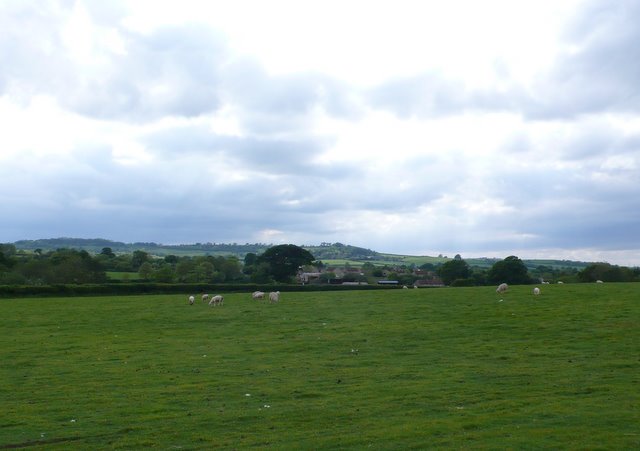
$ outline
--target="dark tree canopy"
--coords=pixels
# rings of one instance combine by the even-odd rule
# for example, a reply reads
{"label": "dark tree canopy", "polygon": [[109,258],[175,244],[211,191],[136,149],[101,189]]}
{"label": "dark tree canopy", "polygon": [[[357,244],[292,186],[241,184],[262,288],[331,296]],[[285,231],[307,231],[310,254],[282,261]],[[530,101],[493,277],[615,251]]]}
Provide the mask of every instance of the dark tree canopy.
{"label": "dark tree canopy", "polygon": [[522,260],[515,256],[509,256],[503,260],[495,263],[489,271],[488,276],[488,280],[493,283],[523,284],[527,284],[531,283],[527,268]]}
{"label": "dark tree canopy", "polygon": [[298,246],[292,244],[276,245],[268,249],[257,258],[257,263],[268,263],[270,274],[277,281],[282,282],[286,282],[297,273],[298,269],[302,266],[311,264],[315,259],[313,255],[308,251]]}
{"label": "dark tree canopy", "polygon": [[463,259],[459,258],[453,258],[455,259],[447,261],[438,268],[437,272],[443,281],[445,285],[450,285],[454,281],[458,279],[466,279],[470,277],[471,271],[467,263]]}

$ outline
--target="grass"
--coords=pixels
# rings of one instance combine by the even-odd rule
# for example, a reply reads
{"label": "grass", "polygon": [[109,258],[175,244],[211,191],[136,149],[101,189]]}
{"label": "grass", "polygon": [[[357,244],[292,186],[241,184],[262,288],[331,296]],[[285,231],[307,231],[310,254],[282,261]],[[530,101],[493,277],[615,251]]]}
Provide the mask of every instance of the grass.
{"label": "grass", "polygon": [[186,296],[147,296],[1,300],[0,305],[0,449],[17,448],[59,449],[460,449],[638,449],[640,445],[640,284],[566,285],[542,286],[543,294],[534,298],[529,287],[515,287],[501,297],[491,287],[473,288],[331,292],[321,293],[283,293],[280,305],[253,302],[248,294],[227,294],[224,307],[188,306]]}

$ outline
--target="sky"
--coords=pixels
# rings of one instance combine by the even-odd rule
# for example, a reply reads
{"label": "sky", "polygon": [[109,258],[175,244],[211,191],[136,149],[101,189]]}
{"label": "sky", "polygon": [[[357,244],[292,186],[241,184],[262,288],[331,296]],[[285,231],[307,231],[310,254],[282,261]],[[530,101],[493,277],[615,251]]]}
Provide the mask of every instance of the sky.
{"label": "sky", "polygon": [[190,243],[291,243],[301,245],[339,242],[395,254],[568,259],[640,266],[640,1],[575,0],[321,1],[269,0],[200,1],[0,0],[0,242],[57,237],[102,238],[125,242]]}

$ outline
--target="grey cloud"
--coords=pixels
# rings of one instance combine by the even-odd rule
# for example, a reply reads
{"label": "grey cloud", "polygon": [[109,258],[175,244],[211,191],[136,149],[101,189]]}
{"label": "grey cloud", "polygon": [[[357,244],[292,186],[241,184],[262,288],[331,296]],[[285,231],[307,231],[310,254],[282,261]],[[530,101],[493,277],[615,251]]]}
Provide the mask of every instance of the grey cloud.
{"label": "grey cloud", "polygon": [[62,44],[56,25],[61,18],[57,11],[47,3],[11,2],[7,4],[0,5],[0,93],[13,95],[17,97],[27,97],[47,86],[54,88],[60,85],[64,79],[69,76],[69,63],[66,57],[58,53],[56,49]]}
{"label": "grey cloud", "polygon": [[226,161],[235,163],[239,167],[248,170],[268,172],[272,174],[291,174],[304,175],[308,177],[323,176],[339,177],[348,175],[353,168],[342,165],[324,165],[315,163],[316,158],[332,141],[331,137],[322,138],[311,136],[305,137],[303,133],[300,137],[262,137],[218,135],[205,126],[189,125],[163,129],[146,136],[143,141],[152,151],[159,152],[166,157],[173,158],[182,155],[191,154],[223,157]]}
{"label": "grey cloud", "polygon": [[[117,23],[123,11],[117,7],[100,6],[98,2],[88,2],[90,13],[106,31],[117,32],[125,44],[125,54],[103,49],[93,56],[101,62],[99,72],[92,68],[88,70],[68,54],[64,42],[62,25],[71,13],[73,5],[69,3],[58,8],[49,3],[32,3],[13,2],[0,8],[0,91],[18,98],[39,94],[52,95],[68,109],[90,117],[132,121],[149,120],[167,115],[194,116],[217,110],[219,103],[219,90],[221,66],[229,56],[224,38],[208,27],[196,24],[158,29],[149,35],[145,35],[127,31]],[[110,22],[101,14],[109,12]]]}
{"label": "grey cloud", "polygon": [[20,4],[0,9],[0,91],[27,99],[34,94],[53,95],[65,108],[89,117],[134,123],[154,120],[167,116],[193,117],[214,112],[224,103],[238,111],[242,126],[252,134],[272,135],[309,128],[309,113],[317,106],[339,117],[353,117],[360,114],[357,97],[350,93],[351,87],[324,75],[313,73],[274,76],[267,74],[259,64],[249,59],[237,59],[231,54],[224,37],[211,27],[196,23],[160,28],[148,34],[129,31],[119,24],[125,12],[122,3],[108,4],[93,1],[85,4],[93,21],[102,32],[117,33],[124,45],[124,54],[104,47],[94,55],[100,66],[88,68],[68,55],[63,36],[62,25],[73,9],[72,3],[55,8],[49,4]]}
{"label": "grey cloud", "polygon": [[387,82],[371,90],[368,95],[372,105],[379,108],[390,109],[400,116],[405,117],[413,115],[424,116],[434,116],[453,113],[464,107],[465,100],[464,85],[443,79],[436,74],[425,74],[419,76],[403,79],[398,79]]}
{"label": "grey cloud", "polygon": [[244,128],[255,134],[270,134],[308,128],[309,115],[315,107],[321,107],[331,116],[356,118],[361,112],[356,100],[350,91],[353,88],[324,75],[313,73],[298,73],[290,75],[273,76],[266,73],[262,67],[254,61],[244,59],[229,65],[223,75],[223,100],[229,104],[233,105],[241,111],[240,119]]}
{"label": "grey cloud", "polygon": [[77,77],[76,86],[68,88],[68,97],[61,100],[70,108],[85,115],[111,119],[146,120],[169,115],[192,117],[214,111],[220,106],[219,89],[220,67],[228,57],[224,39],[204,26],[192,25],[188,27],[166,27],[155,31],[148,36],[122,32],[127,42],[127,55],[111,55],[109,72],[98,77]]}
{"label": "grey cloud", "polygon": [[540,78],[527,113],[533,117],[562,117],[601,112],[637,112],[640,108],[640,93],[637,82],[640,78],[640,30],[637,25],[640,20],[640,3],[633,1],[602,1],[598,0],[587,5],[576,17],[566,33],[565,38],[577,51],[561,55],[550,73]]}

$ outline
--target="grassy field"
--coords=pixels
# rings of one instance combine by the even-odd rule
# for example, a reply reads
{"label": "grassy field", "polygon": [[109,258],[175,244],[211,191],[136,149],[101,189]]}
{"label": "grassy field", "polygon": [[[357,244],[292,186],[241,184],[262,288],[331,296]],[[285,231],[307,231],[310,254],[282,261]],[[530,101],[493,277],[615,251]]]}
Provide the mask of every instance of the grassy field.
{"label": "grassy field", "polygon": [[283,293],[279,305],[253,302],[248,294],[227,294],[224,307],[188,306],[185,296],[146,296],[0,300],[0,449],[379,449],[640,449],[640,284],[564,285],[541,286],[543,293],[534,299],[530,287],[515,287],[500,297],[492,287],[309,293]]}

